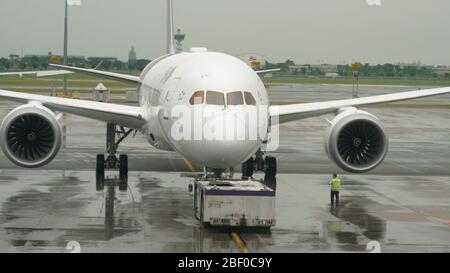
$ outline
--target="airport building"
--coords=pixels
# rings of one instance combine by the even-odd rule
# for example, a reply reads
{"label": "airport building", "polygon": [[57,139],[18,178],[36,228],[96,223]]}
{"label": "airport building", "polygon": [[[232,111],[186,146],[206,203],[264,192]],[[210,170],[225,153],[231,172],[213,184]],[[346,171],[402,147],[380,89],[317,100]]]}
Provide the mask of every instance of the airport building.
{"label": "airport building", "polygon": [[[56,55],[51,53],[53,52],[49,52],[47,55],[39,54],[27,54],[22,58],[24,62],[29,61],[35,61],[35,60],[43,62],[48,62],[52,58],[57,58],[62,61],[64,56],[60,55]],[[76,55],[69,55],[68,58],[71,62],[78,63],[76,64],[85,62],[86,58],[84,56]]]}
{"label": "airport building", "polygon": [[302,64],[300,65],[295,65],[289,66],[289,71],[292,73],[311,74],[315,71],[319,71],[324,74],[331,77],[333,76],[337,76],[338,74],[338,67],[337,65],[329,64],[312,64],[314,65],[306,64]]}
{"label": "airport building", "polygon": [[412,68],[419,69],[421,68],[421,64],[419,60],[418,62],[406,63],[397,63],[396,65],[400,67],[401,69],[405,69]]}
{"label": "airport building", "polygon": [[445,76],[450,75],[450,67],[448,66],[436,66],[432,68],[433,73],[437,74],[439,76]]}
{"label": "airport building", "polygon": [[[68,61],[70,65],[75,66],[85,67],[99,64],[100,63],[112,63],[119,62],[118,58],[114,57],[87,57],[79,55],[68,55]],[[50,51],[47,55],[39,54],[26,54],[22,59],[23,62],[28,64],[31,66],[35,66],[36,64],[40,64],[55,63],[62,64],[64,57],[61,55],[53,54]]]}
{"label": "airport building", "polygon": [[118,58],[114,57],[89,57],[88,56],[87,61],[91,63],[110,62],[114,62],[119,61]]}

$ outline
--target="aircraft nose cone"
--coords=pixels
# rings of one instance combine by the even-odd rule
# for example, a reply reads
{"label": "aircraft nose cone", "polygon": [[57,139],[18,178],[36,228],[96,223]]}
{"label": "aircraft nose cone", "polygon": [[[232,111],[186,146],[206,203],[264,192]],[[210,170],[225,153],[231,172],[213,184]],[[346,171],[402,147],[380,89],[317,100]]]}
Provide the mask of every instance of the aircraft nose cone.
{"label": "aircraft nose cone", "polygon": [[208,167],[216,168],[231,167],[239,165],[253,155],[259,147],[259,142],[257,137],[252,135],[249,131],[250,129],[246,123],[245,118],[241,118],[233,113],[225,113],[209,119],[205,123],[203,144],[205,155],[208,159],[207,164]]}
{"label": "aircraft nose cone", "polygon": [[213,168],[224,168],[233,167],[238,165],[252,156],[256,151],[258,147],[256,141],[250,142],[241,141],[223,140],[217,140],[204,143],[205,151],[209,152],[205,157],[209,158],[206,163],[207,166]]}

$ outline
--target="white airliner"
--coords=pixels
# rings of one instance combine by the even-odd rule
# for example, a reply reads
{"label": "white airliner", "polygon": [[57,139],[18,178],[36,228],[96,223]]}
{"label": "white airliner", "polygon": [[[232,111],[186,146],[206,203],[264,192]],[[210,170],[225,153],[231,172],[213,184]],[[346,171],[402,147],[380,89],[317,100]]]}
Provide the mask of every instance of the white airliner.
{"label": "white airliner", "polygon": [[[267,176],[274,177],[276,173],[276,159],[267,155],[263,161],[261,151],[271,127],[278,125],[273,123],[285,123],[301,119],[328,114],[336,115],[330,123],[325,139],[327,153],[332,161],[345,171],[359,173],[367,172],[378,166],[384,159],[388,148],[388,139],[383,124],[373,115],[355,107],[414,99],[450,93],[450,87],[406,92],[352,99],[278,106],[270,106],[267,91],[258,74],[271,71],[255,71],[239,59],[223,53],[211,52],[204,48],[192,48],[189,52],[175,53],[173,37],[173,23],[172,0],[167,0],[167,53],[153,61],[143,70],[139,77],[96,70],[57,65],[52,65],[67,72],[76,72],[138,85],[139,106],[131,106],[29,94],[0,90],[0,98],[25,104],[11,111],[4,119],[0,128],[0,139],[2,151],[16,165],[27,168],[41,167],[54,159],[60,148],[62,135],[59,119],[62,112],[107,122],[107,160],[103,155],[97,155],[97,189],[103,189],[104,169],[119,169],[122,180],[121,189],[126,189],[128,173],[128,160],[126,154],[116,158],[117,145],[134,130],[143,134],[155,148],[177,152],[195,164],[207,168],[217,174],[242,164],[243,176],[250,177],[255,169],[264,170]],[[180,105],[193,111],[208,106],[215,113],[211,116],[194,119],[193,128],[200,124],[212,124],[226,128],[227,124],[244,124],[244,128],[251,127],[255,122],[236,118],[240,112],[267,109],[258,114],[257,130],[266,132],[256,138],[234,139],[189,139],[177,140],[171,132],[179,119],[173,117],[173,110]],[[235,131],[243,127],[236,125]]]}

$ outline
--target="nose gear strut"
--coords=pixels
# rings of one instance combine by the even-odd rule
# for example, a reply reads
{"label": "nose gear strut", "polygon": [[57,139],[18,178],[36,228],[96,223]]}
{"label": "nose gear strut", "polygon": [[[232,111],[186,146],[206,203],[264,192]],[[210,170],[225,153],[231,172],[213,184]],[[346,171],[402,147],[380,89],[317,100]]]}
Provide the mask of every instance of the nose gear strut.
{"label": "nose gear strut", "polygon": [[[255,171],[260,171],[264,172],[265,176],[264,181],[276,181],[277,167],[277,161],[275,157],[269,156],[264,153],[260,148],[256,153],[254,158],[252,157],[242,164],[242,179],[248,179],[252,178]],[[273,185],[271,186],[274,190],[274,183],[272,182]]]}
{"label": "nose gear strut", "polygon": [[106,143],[106,147],[107,157],[105,161],[105,154],[98,154],[96,162],[96,187],[97,191],[104,190],[105,182],[105,170],[119,170],[119,179],[118,183],[120,191],[126,191],[128,187],[128,156],[125,154],[121,154],[118,159],[116,155],[119,146],[121,142],[133,132],[133,129],[126,129],[125,127],[114,124],[108,123],[107,126]]}

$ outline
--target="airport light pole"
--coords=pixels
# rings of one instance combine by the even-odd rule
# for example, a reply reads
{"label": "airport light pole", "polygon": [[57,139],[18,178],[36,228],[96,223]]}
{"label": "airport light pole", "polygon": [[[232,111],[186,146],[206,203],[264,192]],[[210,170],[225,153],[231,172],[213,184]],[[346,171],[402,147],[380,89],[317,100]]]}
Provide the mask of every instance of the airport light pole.
{"label": "airport light pole", "polygon": [[[64,0],[65,4],[64,28],[64,36],[63,63],[66,67],[68,64],[68,0]],[[62,139],[63,149],[67,148],[66,147],[67,133],[67,114],[63,112],[62,119]],[[66,97],[68,93],[67,88],[68,90],[68,81],[67,76],[68,75],[64,74],[63,79],[63,93]]]}
{"label": "airport light pole", "polygon": [[[64,27],[64,52],[63,63],[66,67],[68,64],[68,0],[64,0],[65,4],[65,8]],[[64,75],[63,86],[63,91],[66,95],[67,93],[67,75]]]}
{"label": "airport light pole", "polygon": [[[66,67],[68,64],[68,6],[81,5],[81,0],[64,0],[65,4],[64,19],[64,47],[63,51],[64,51],[63,63]],[[62,127],[63,133],[63,148],[66,148],[67,122],[67,114],[63,113],[63,117],[62,121],[63,125]],[[65,97],[72,97],[72,95],[68,90],[68,78],[66,74],[63,77],[63,93]]]}
{"label": "airport light pole", "polygon": [[[68,6],[80,6],[81,4],[81,0],[64,0],[65,4],[64,26],[64,51],[63,64],[67,66],[68,64]],[[64,75],[63,91],[66,96],[68,95],[68,84],[67,75]]]}

